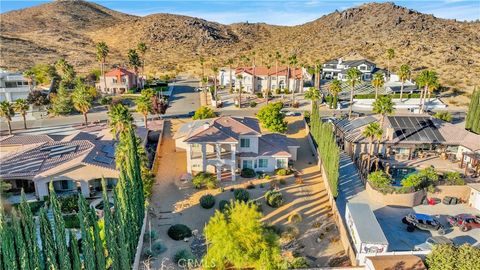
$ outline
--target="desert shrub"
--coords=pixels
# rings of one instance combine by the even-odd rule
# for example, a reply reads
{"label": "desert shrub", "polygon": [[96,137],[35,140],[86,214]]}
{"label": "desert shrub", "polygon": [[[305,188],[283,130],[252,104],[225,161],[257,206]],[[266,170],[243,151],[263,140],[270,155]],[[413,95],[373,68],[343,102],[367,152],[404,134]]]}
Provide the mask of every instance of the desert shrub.
{"label": "desert shrub", "polygon": [[255,189],[255,185],[250,181],[246,186],[246,189]]}
{"label": "desert shrub", "polygon": [[199,173],[193,177],[192,182],[195,188],[199,189],[200,188],[204,186],[205,186],[209,189],[213,189],[217,187],[218,183],[216,176],[210,173],[206,172],[201,172]]}
{"label": "desert shrub", "polygon": [[175,224],[169,228],[167,234],[174,240],[182,240],[184,239],[192,236],[192,232],[190,228],[187,226],[183,224]]}
{"label": "desert shrub", "polygon": [[104,96],[99,99],[99,104],[104,105],[110,105],[112,102],[112,97],[108,96]]}
{"label": "desert shrub", "polygon": [[453,117],[451,113],[447,111],[439,111],[434,114],[433,117],[447,122],[451,122]]}
{"label": "desert shrub", "polygon": [[281,168],[276,170],[276,175],[281,176],[286,176],[287,174],[287,169]]}
{"label": "desert shrub", "polygon": [[259,201],[252,200],[248,202],[250,204],[255,206],[257,211],[260,212],[264,211],[263,210],[262,205],[263,204]]}
{"label": "desert shrub", "polygon": [[236,189],[234,192],[234,196],[235,200],[239,201],[248,202],[250,195],[248,191],[244,189]]}
{"label": "desert shrub", "polygon": [[213,195],[209,194],[201,197],[199,201],[202,208],[207,209],[208,209],[212,208],[215,204],[215,197]]}
{"label": "desert shrub", "polygon": [[295,180],[295,184],[299,185],[304,184],[304,181],[302,177],[296,177]]}
{"label": "desert shrub", "polygon": [[176,263],[182,262],[186,264],[193,264],[194,260],[196,259],[195,257],[189,250],[185,249],[182,249],[178,251],[174,254],[173,261]]}
{"label": "desert shrub", "polygon": [[275,90],[275,94],[279,95],[280,93],[281,95],[281,89],[280,88],[276,88]]}
{"label": "desert shrub", "polygon": [[283,91],[284,94],[290,94],[290,90],[287,88],[286,87]]}
{"label": "desert shrub", "polygon": [[147,258],[153,257],[153,251],[149,248],[147,248],[143,250],[143,255],[146,259]]}
{"label": "desert shrub", "polygon": [[257,106],[257,103],[255,101],[251,101],[249,104],[251,108],[252,106],[252,108]]}
{"label": "desert shrub", "polygon": [[296,257],[294,258],[288,262],[288,269],[297,269],[308,268],[310,267],[307,261],[304,257]]}
{"label": "desert shrub", "polygon": [[285,179],[281,178],[283,179],[279,179],[279,184],[282,185],[286,185],[287,183],[286,179]]}
{"label": "desert shrub", "polygon": [[270,190],[265,193],[265,195],[266,203],[270,206],[276,208],[282,205],[283,203],[283,196],[281,192],[274,190]]}
{"label": "desert shrub", "polygon": [[261,92],[257,92],[256,94],[257,98],[263,98],[263,94]]}
{"label": "desert shrub", "polygon": [[243,168],[241,172],[241,177],[247,178],[251,178],[255,177],[256,174],[254,170],[250,168]]}
{"label": "desert shrub", "polygon": [[287,226],[287,228],[281,234],[281,236],[280,241],[284,243],[288,243],[294,240],[299,236],[300,232],[298,228],[294,226]]}
{"label": "desert shrub", "polygon": [[219,207],[218,205],[219,210],[223,212],[224,211],[229,207],[230,203],[229,201],[225,200],[221,200],[219,203]]}
{"label": "desert shrub", "polygon": [[151,250],[154,256],[158,255],[164,252],[166,249],[165,245],[162,242],[158,240],[152,244],[152,248]]}
{"label": "desert shrub", "polygon": [[155,231],[150,231],[150,232],[145,234],[144,237],[145,240],[154,239],[158,238],[157,237],[157,232]]}
{"label": "desert shrub", "polygon": [[459,172],[448,172],[444,174],[444,179],[446,184],[449,185],[465,185],[465,181],[464,180]]}
{"label": "desert shrub", "polygon": [[271,176],[270,175],[266,175],[265,174],[264,179],[269,180],[271,179]]}
{"label": "desert shrub", "polygon": [[303,219],[301,214],[297,212],[294,212],[290,214],[288,218],[288,222],[294,224],[294,223],[298,223],[302,221]]}

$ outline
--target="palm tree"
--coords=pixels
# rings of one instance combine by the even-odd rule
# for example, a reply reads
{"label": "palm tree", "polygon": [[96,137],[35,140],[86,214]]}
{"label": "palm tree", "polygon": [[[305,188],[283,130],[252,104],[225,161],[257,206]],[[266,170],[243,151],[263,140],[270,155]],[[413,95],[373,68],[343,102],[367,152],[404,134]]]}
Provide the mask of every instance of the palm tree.
{"label": "palm tree", "polygon": [[252,89],[252,93],[255,93],[256,91],[256,59],[256,52],[254,51],[251,53],[252,57]]}
{"label": "palm tree", "polygon": [[217,93],[217,74],[219,69],[217,68],[219,67],[213,66],[212,69],[212,71],[214,75],[213,78],[214,76],[214,97],[216,101]]}
{"label": "palm tree", "polygon": [[378,91],[380,87],[383,87],[385,80],[383,73],[375,73],[371,83],[374,88],[375,88],[375,100],[377,100],[378,96]]}
{"label": "palm tree", "polygon": [[106,59],[109,53],[109,49],[108,45],[104,42],[98,42],[96,46],[96,56],[101,65],[101,72],[103,77],[104,85],[104,91],[106,91],[107,85],[106,87],[105,68]]}
{"label": "palm tree", "polygon": [[11,125],[12,118],[15,114],[15,111],[11,103],[7,101],[4,101],[0,102],[0,116],[6,118],[10,136],[12,134],[12,130]]}
{"label": "palm tree", "polygon": [[403,97],[403,93],[404,85],[405,81],[410,78],[411,74],[411,69],[409,65],[405,64],[403,64],[402,66],[401,64],[398,74],[399,78],[401,82],[400,97],[400,102],[402,102]]}
{"label": "palm tree", "polygon": [[30,91],[32,90],[33,83],[35,75],[34,71],[31,69],[27,69],[29,70],[26,70],[23,74],[24,77],[28,79],[28,83]]}
{"label": "palm tree", "polygon": [[58,60],[55,64],[56,71],[57,70],[60,74],[60,76],[62,80],[65,84],[70,84],[74,81],[76,74],[74,69],[72,65],[62,58]]}
{"label": "palm tree", "polygon": [[322,65],[320,61],[320,60],[316,59],[314,64],[315,70],[315,86],[320,92],[321,88],[321,75]]}
{"label": "palm tree", "polygon": [[137,77],[136,86],[138,88],[139,81],[138,74],[138,69],[141,65],[140,57],[135,49],[130,49],[128,52],[128,57],[130,66],[133,68],[136,76]]}
{"label": "palm tree", "polygon": [[137,108],[137,112],[141,113],[143,115],[145,127],[146,129],[148,126],[148,115],[152,110],[152,104],[151,97],[150,97],[142,92],[142,95],[138,98],[137,98],[136,102]]}
{"label": "palm tree", "polygon": [[229,92],[231,93],[233,92],[232,83],[232,66],[234,62],[234,59],[233,58],[229,58],[227,61],[227,63],[229,67]]}
{"label": "palm tree", "polygon": [[310,100],[311,104],[311,112],[313,112],[313,103],[319,100],[320,96],[319,91],[314,87],[310,87],[305,93],[305,98]]}
{"label": "palm tree", "polygon": [[[295,70],[296,70],[296,66],[298,63],[297,57],[296,54],[292,54],[289,58],[289,64],[288,68],[287,77],[288,85],[290,85],[290,67],[291,67]],[[296,77],[294,77],[294,85],[292,91],[292,107],[295,101],[295,95],[296,81]]]}
{"label": "palm tree", "polygon": [[280,52],[276,51],[275,54],[275,67],[276,81],[276,85],[278,89],[279,87],[279,82],[278,77],[279,79],[278,70],[278,63],[280,60],[282,56],[281,56]]}
{"label": "palm tree", "polygon": [[111,129],[112,134],[114,134],[118,138],[118,134],[122,133],[130,127],[132,126],[133,121],[133,117],[128,108],[123,105],[124,104],[119,103],[114,105],[110,107],[110,109],[108,113],[109,119],[109,125]]}
{"label": "palm tree", "polygon": [[351,118],[353,104],[353,100],[354,92],[356,84],[360,82],[361,80],[361,72],[357,69],[355,68],[351,68],[347,70],[347,81],[351,88],[350,99],[349,118],[350,120]]}
{"label": "palm tree", "polygon": [[22,116],[24,124],[24,129],[27,129],[26,118],[26,114],[30,107],[26,99],[17,99],[13,105],[14,110],[19,113]]}
{"label": "palm tree", "polygon": [[205,66],[204,68],[205,61],[204,57],[201,56],[199,59],[200,65],[201,65],[202,75],[201,77],[202,87],[204,86],[203,83],[205,75]]}
{"label": "palm tree", "polygon": [[240,108],[242,107],[242,103],[241,96],[243,88],[242,83],[243,76],[240,74],[239,73],[236,77],[236,81],[240,82],[239,83],[238,95],[239,107]]}
{"label": "palm tree", "polygon": [[337,107],[338,93],[340,93],[342,89],[341,86],[341,82],[337,79],[335,79],[330,83],[329,88],[329,92],[330,92],[332,96],[332,103],[331,103],[330,104],[330,108],[332,108],[332,104],[333,103],[333,109],[336,109]]}
{"label": "palm tree", "polygon": [[438,77],[436,72],[432,70],[423,70],[417,78],[417,83],[419,87],[423,87],[423,90],[421,91],[420,100],[420,112],[424,112],[425,101],[427,94],[435,89],[439,87]]}
{"label": "palm tree", "polygon": [[145,55],[148,48],[144,42],[140,42],[137,46],[137,49],[140,54],[141,54],[142,70],[142,74],[145,75],[144,73],[145,61]]}
{"label": "palm tree", "polygon": [[371,158],[373,155],[373,143],[375,140],[380,141],[381,138],[383,134],[383,130],[381,126],[378,122],[372,122],[363,130],[362,135],[368,138],[369,139],[369,143],[368,150],[369,148],[368,163],[368,170],[370,170],[370,164]]}
{"label": "palm tree", "polygon": [[373,112],[382,115],[381,122],[381,126],[383,127],[384,120],[386,115],[390,115],[393,114],[394,108],[393,109],[394,103],[392,102],[392,98],[391,96],[383,95],[374,102],[373,103]]}
{"label": "palm tree", "polygon": [[93,95],[92,97],[91,93],[85,84],[81,82],[77,82],[77,83],[74,90],[72,94],[72,100],[74,108],[78,111],[82,113],[84,117],[84,121],[86,126],[88,125],[88,119],[87,115],[89,110],[91,109],[92,105]]}
{"label": "palm tree", "polygon": [[270,70],[272,66],[271,63],[267,63],[266,66],[268,70],[267,73],[267,86],[265,98],[266,99],[266,103],[268,106],[269,98],[269,94],[271,90],[271,77]]}
{"label": "palm tree", "polygon": [[395,56],[395,52],[393,48],[389,48],[389,50],[388,48],[386,52],[387,58],[387,71],[388,77],[387,75],[388,79],[390,76],[390,62]]}

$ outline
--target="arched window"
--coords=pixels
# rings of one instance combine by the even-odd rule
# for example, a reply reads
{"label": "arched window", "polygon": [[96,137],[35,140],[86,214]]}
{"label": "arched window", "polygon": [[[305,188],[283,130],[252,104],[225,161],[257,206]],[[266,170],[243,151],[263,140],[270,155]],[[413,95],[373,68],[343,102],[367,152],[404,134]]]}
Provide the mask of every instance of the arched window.
{"label": "arched window", "polygon": [[280,89],[284,89],[285,87],[285,81],[283,80],[282,79],[279,83],[279,87]]}

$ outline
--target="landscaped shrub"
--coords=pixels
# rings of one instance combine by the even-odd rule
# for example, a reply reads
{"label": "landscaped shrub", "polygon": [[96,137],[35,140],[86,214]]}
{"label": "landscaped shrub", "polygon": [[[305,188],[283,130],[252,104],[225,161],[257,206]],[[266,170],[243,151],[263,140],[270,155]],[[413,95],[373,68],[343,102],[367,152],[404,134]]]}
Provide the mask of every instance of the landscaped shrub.
{"label": "landscaped shrub", "polygon": [[382,171],[377,171],[369,174],[367,178],[371,185],[375,188],[381,189],[383,188],[387,188],[391,186],[392,182],[391,178],[385,173]]}
{"label": "landscaped shrub", "polygon": [[219,203],[219,210],[223,212],[224,211],[229,207],[230,203],[229,201],[225,200],[221,200]]}
{"label": "landscaped shrub", "polygon": [[195,188],[199,189],[200,188],[204,186],[205,186],[209,189],[213,189],[217,187],[218,183],[216,176],[211,173],[205,172],[201,172],[199,173],[193,177],[192,182]]}
{"label": "landscaped shrub", "polygon": [[286,185],[287,183],[286,179],[285,179],[281,178],[283,179],[279,179],[279,184],[282,185]]}
{"label": "landscaped shrub", "polygon": [[63,197],[59,197],[58,199],[60,203],[62,213],[68,213],[77,212],[79,211],[78,202],[78,196],[74,195],[74,196]]}
{"label": "landscaped shrub", "polygon": [[213,207],[215,204],[215,199],[213,195],[209,194],[207,195],[205,195],[200,198],[200,203],[201,207],[205,209],[209,209]]}
{"label": "landscaped shrub", "polygon": [[255,177],[256,174],[254,170],[250,168],[243,168],[241,172],[241,177],[247,178],[251,178]]}
{"label": "landscaped shrub", "polygon": [[294,240],[299,236],[300,232],[298,228],[294,226],[288,226],[285,231],[284,230],[281,234],[280,241],[282,243],[289,243]]}
{"label": "landscaped shrub", "polygon": [[288,264],[288,269],[297,269],[308,268],[310,267],[307,261],[304,257],[296,257],[289,261]]}
{"label": "landscaped shrub", "polygon": [[259,92],[256,93],[257,98],[263,98],[263,93]]}
{"label": "landscaped shrub", "polygon": [[165,245],[160,241],[158,240],[152,244],[152,251],[155,256],[164,252],[166,249]]}
{"label": "landscaped shrub", "polygon": [[462,178],[460,173],[456,172],[448,172],[444,174],[444,176],[445,184],[450,185],[465,185],[465,180]]}
{"label": "landscaped shrub", "polygon": [[294,212],[290,214],[288,218],[288,222],[291,223],[298,223],[302,221],[303,219],[301,214],[297,212]]}
{"label": "landscaped shrub", "polygon": [[[183,249],[176,252],[173,258],[173,261],[176,263],[182,262],[182,265],[185,264],[185,266],[193,264],[195,259],[196,259],[194,255],[188,250],[184,249]],[[188,266],[187,268],[189,268]]]}
{"label": "landscaped shrub", "polygon": [[270,190],[265,193],[266,204],[270,206],[276,208],[282,205],[283,203],[283,196],[281,192],[274,190]]}
{"label": "landscaped shrub", "polygon": [[248,191],[244,189],[236,189],[234,192],[234,196],[235,200],[239,201],[248,202],[249,198],[250,200],[250,195]]}
{"label": "landscaped shrub", "polygon": [[257,106],[257,103],[255,101],[251,101],[249,105],[251,106],[249,107],[253,107],[252,108]]}
{"label": "landscaped shrub", "polygon": [[145,240],[149,240],[152,239],[152,240],[157,238],[157,232],[155,231],[150,231],[149,233],[145,233],[144,238]]}
{"label": "landscaped shrub", "polygon": [[175,224],[169,228],[167,234],[174,240],[182,240],[184,239],[192,236],[192,232],[190,228],[188,226],[181,224]]}
{"label": "landscaped shrub", "polygon": [[281,168],[276,170],[276,175],[281,176],[286,176],[287,174],[287,169]]}
{"label": "landscaped shrub", "polygon": [[435,170],[431,167],[423,170],[415,174],[412,174],[407,177],[401,181],[401,183],[403,187],[408,187],[416,189],[414,190],[419,190],[425,188],[426,188],[430,185],[435,184],[438,182],[439,176]]}
{"label": "landscaped shrub", "polygon": [[64,215],[63,217],[65,224],[65,228],[72,229],[79,229],[80,227],[80,222],[77,215],[75,214],[71,215]]}
{"label": "landscaped shrub", "polygon": [[280,88],[276,88],[275,90],[275,94],[279,95],[280,93],[281,95],[281,89]]}

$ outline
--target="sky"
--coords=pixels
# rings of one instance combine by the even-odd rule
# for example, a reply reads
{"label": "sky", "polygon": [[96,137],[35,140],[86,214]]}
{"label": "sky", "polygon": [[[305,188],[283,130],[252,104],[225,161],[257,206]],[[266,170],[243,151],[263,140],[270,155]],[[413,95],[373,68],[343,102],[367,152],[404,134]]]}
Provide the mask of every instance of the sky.
{"label": "sky", "polygon": [[[171,13],[197,17],[226,24],[241,22],[263,22],[278,25],[297,25],[311,21],[337,10],[341,11],[351,7],[357,6],[368,1],[324,0],[247,0],[212,0],[208,1],[194,0],[155,0],[151,1],[137,0],[120,0],[116,1],[106,0],[95,0],[94,2],[118,11],[139,16],[144,16],[155,13]],[[396,4],[441,18],[463,20],[475,20],[480,19],[480,0],[419,0],[415,1],[392,1]],[[0,12],[5,12],[37,5],[48,2],[40,0],[35,1],[17,0],[0,0]],[[385,2],[381,0],[376,2]]]}

